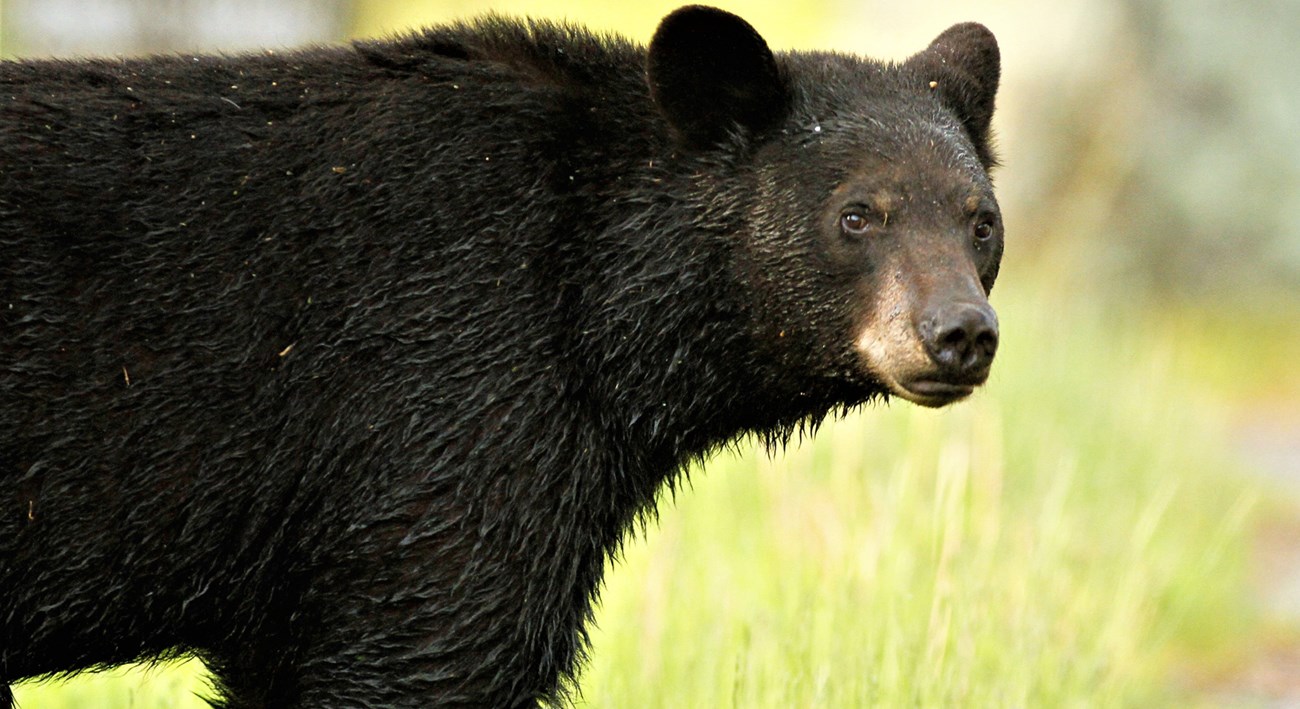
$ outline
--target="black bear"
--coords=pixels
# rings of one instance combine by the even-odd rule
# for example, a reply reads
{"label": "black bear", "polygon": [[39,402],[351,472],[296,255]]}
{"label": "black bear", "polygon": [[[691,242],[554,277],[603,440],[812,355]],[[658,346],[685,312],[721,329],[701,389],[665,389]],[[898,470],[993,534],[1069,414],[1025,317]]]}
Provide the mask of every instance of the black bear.
{"label": "black bear", "polygon": [[775,443],[833,411],[889,394],[932,407],[959,400],[985,381],[998,341],[997,321],[987,301],[1001,258],[1003,228],[991,185],[990,120],[1000,73],[997,43],[982,25],[955,25],[906,62],[890,64],[833,53],[774,53],[743,19],[695,5],[665,17],[648,47],[558,24],[488,18],[392,40],[243,57],[177,56],[135,60],[17,61],[0,64],[0,683],[191,652],[209,663],[225,707],[527,706],[564,699],[585,652],[585,629],[607,556],[686,464],[749,432]]}

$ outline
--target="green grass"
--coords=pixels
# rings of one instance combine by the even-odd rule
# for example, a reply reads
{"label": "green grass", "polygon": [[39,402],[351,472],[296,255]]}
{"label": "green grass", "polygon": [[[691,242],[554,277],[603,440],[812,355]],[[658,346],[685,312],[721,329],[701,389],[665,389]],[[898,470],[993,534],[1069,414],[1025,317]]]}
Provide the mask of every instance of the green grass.
{"label": "green grass", "polygon": [[[589,665],[580,682],[580,703],[595,707],[974,706],[985,707],[1176,706],[1188,701],[1171,677],[1239,647],[1252,625],[1243,603],[1245,545],[1255,494],[1229,467],[1217,441],[1215,408],[1178,374],[1181,355],[1169,332],[1141,313],[1055,302],[1043,294],[1008,294],[1016,303],[999,303],[1005,340],[993,381],[972,401],[938,412],[901,404],[873,407],[824,427],[812,442],[773,456],[747,446],[739,457],[727,453],[692,475],[692,485],[661,504],[661,521],[631,543],[608,575]],[[192,694],[205,692],[201,672],[193,666],[16,688],[24,708],[203,706]],[[140,677],[151,678],[153,695],[139,688]]]}
{"label": "green grass", "polygon": [[14,686],[15,699],[21,709],[210,709],[210,705],[201,697],[211,696],[203,666],[198,660],[168,664],[131,666],[98,673],[84,673],[66,681],[28,682]]}
{"label": "green grass", "polygon": [[1063,312],[1059,303],[1036,309],[1001,307],[1006,341],[995,381],[970,403],[940,413],[901,406],[872,410],[825,427],[815,441],[769,461],[757,450],[694,474],[694,490],[663,511],[661,528],[630,547],[622,564],[609,577],[591,666],[580,685],[591,706],[1172,706],[1186,700],[1169,680],[1172,668],[1227,650],[1250,625],[1241,598],[1246,525],[1255,496],[1240,479],[1226,476],[1224,458],[1193,394],[1171,378],[1172,343],[1148,341],[1125,313]]}

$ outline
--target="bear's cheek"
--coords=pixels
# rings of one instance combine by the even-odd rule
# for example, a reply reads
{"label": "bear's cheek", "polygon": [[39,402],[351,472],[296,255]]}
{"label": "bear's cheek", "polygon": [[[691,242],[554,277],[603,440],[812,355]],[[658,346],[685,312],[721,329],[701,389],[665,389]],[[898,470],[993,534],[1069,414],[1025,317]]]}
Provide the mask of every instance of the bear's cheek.
{"label": "bear's cheek", "polygon": [[913,396],[901,384],[921,375],[931,368],[930,359],[913,323],[913,297],[901,281],[891,280],[869,294],[860,294],[861,302],[869,304],[864,313],[859,317],[853,333],[853,345],[862,367],[892,392],[910,400]]}

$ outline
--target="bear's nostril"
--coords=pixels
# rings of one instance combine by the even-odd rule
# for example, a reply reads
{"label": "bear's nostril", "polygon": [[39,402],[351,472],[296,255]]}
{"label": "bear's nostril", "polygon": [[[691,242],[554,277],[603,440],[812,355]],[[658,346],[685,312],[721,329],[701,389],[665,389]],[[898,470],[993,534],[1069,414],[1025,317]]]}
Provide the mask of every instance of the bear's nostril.
{"label": "bear's nostril", "polygon": [[940,340],[943,346],[961,351],[968,349],[969,338],[967,333],[962,327],[956,326],[941,336]]}

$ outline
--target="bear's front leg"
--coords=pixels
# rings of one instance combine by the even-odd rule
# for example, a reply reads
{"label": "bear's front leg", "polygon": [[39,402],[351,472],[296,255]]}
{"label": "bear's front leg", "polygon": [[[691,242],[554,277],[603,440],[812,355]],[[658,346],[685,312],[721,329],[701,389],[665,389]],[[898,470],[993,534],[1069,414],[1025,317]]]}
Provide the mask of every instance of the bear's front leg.
{"label": "bear's front leg", "polygon": [[[382,521],[354,532],[324,560],[290,618],[286,634],[267,647],[284,647],[283,637],[292,638],[292,649],[277,656],[248,657],[263,667],[241,667],[257,687],[240,688],[232,679],[230,707],[257,706],[239,698],[264,696],[266,706],[334,707],[529,706],[562,696],[565,680],[573,676],[585,639],[584,626],[605,557],[597,535],[577,534],[570,524],[541,523],[480,503],[457,503],[465,512],[459,517],[425,511],[414,518],[401,514],[375,516]],[[272,664],[279,664],[278,672],[257,676]]]}

